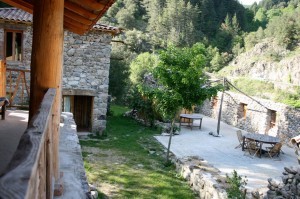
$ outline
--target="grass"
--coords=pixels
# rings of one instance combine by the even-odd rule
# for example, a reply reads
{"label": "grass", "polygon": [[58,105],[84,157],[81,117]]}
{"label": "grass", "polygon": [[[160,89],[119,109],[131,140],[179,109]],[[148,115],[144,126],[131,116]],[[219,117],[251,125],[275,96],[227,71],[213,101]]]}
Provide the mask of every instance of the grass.
{"label": "grass", "polygon": [[84,140],[80,141],[83,151],[84,163],[89,183],[95,185],[100,193],[98,198],[128,198],[133,199],[137,198],[150,199],[166,199],[185,198],[183,199],[195,198],[194,194],[185,181],[179,176],[175,170],[174,165],[168,167],[164,166],[165,158],[164,149],[152,136],[158,134],[158,130],[146,127],[129,118],[121,115],[128,109],[118,106],[111,106],[113,113],[107,120],[107,128],[105,132],[105,137],[93,137],[97,139]]}
{"label": "grass", "polygon": [[[233,81],[233,84],[244,92],[249,95],[271,100],[289,105],[296,108],[300,108],[300,97],[299,92],[300,88],[296,86],[293,87],[292,91],[287,90],[283,90],[276,88],[274,88],[274,84],[273,83],[259,80],[255,80],[247,78],[243,77],[245,78],[238,78]],[[238,92],[233,88],[231,88],[231,91],[236,92]]]}

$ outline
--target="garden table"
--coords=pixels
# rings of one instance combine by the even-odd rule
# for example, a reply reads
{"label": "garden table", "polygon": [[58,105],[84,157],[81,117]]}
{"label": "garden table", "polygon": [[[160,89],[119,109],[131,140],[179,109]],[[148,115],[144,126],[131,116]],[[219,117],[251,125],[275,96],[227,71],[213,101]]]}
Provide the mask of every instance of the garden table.
{"label": "garden table", "polygon": [[189,121],[187,125],[188,126],[191,128],[192,131],[193,125],[194,120],[200,120],[199,129],[201,129],[202,122],[203,116],[199,114],[180,114],[180,128],[181,127],[183,122],[181,122],[182,119],[189,119]]}
{"label": "garden table", "polygon": [[260,148],[259,153],[259,157],[261,157],[262,151],[262,146],[264,143],[274,145],[279,142],[280,142],[280,139],[277,137],[275,137],[263,134],[255,133],[248,133],[244,135],[243,136],[243,140],[242,149],[244,152],[245,146],[245,141],[246,139],[253,140],[260,144],[259,146]]}

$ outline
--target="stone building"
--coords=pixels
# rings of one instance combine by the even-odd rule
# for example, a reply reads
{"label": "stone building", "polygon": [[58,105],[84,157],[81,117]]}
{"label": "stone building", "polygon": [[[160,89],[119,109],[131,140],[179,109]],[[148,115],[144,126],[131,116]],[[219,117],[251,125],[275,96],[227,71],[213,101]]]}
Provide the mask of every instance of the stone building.
{"label": "stone building", "polygon": [[[106,119],[108,92],[109,74],[111,47],[111,41],[113,36],[120,33],[119,29],[115,27],[97,24],[87,34],[79,35],[66,31],[64,33],[64,48],[63,91],[63,96],[62,111],[71,112],[73,113],[78,130],[96,132],[104,130],[106,126]],[[16,102],[20,101],[20,96],[24,94],[20,91],[24,91],[31,84],[29,83],[32,40],[32,15],[22,10],[15,8],[0,8],[0,59],[5,60],[7,71],[7,96],[10,97],[16,91],[14,101]],[[16,90],[16,86],[20,73],[25,74],[26,86],[21,79],[18,86],[23,88]],[[16,80],[11,84],[10,79]],[[12,78],[8,75],[12,74]]]}
{"label": "stone building", "polygon": [[[272,101],[256,98],[249,97],[245,95],[226,91],[224,95],[222,108],[221,121],[247,131],[255,133],[266,134],[279,137],[288,144],[290,139],[295,136],[299,134],[300,130],[300,110],[281,103],[276,103]],[[200,108],[200,112],[207,116],[218,119],[218,116],[222,93],[220,91],[218,95],[210,100],[205,101],[205,102]]]}

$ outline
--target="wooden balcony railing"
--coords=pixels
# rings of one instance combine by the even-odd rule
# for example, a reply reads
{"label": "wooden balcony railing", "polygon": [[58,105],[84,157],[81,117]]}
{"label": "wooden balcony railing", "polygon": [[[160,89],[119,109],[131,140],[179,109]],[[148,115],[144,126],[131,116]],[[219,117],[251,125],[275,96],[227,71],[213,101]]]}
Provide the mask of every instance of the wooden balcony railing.
{"label": "wooden balcony railing", "polygon": [[9,164],[4,174],[0,178],[0,198],[28,199],[51,198],[53,197],[54,177],[56,167],[55,164],[58,160],[54,152],[54,142],[59,139],[53,137],[52,130],[54,128],[52,120],[53,114],[53,104],[56,93],[56,89],[49,89],[44,97],[38,112],[34,116],[30,122],[26,131],[22,136],[17,149],[12,160]]}
{"label": "wooden balcony railing", "polygon": [[8,79],[7,84],[9,87],[6,92],[7,92],[10,104],[10,106],[18,106],[18,105],[15,105],[14,100],[16,97],[19,90],[20,88],[20,93],[18,96],[19,100],[19,106],[24,106],[28,105],[25,99],[25,94],[27,95],[27,99],[29,99],[30,92],[29,89],[26,79],[26,73],[30,73],[30,70],[22,69],[17,69],[7,68],[6,71],[8,75]]}

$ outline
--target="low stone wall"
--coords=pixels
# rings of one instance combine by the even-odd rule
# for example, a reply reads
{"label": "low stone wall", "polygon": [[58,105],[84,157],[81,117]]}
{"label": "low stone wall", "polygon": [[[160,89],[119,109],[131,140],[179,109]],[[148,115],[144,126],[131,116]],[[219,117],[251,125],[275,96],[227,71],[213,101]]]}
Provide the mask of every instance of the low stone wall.
{"label": "low stone wall", "polygon": [[282,183],[278,183],[271,179],[272,178],[268,179],[269,184],[268,186],[269,190],[267,191],[267,195],[264,199],[272,199],[291,198],[300,198],[300,166],[296,166],[294,167],[285,167],[284,170],[282,178]]}
{"label": "low stone wall", "polygon": [[225,182],[225,178],[219,175],[220,171],[209,165],[204,161],[195,157],[187,157],[189,158],[177,159],[175,163],[177,171],[182,175],[184,179],[188,181],[193,191],[194,191],[199,195],[201,199],[227,199],[227,193],[223,185]]}
{"label": "low stone wall", "polygon": [[[249,132],[265,134],[281,137],[279,138],[287,144],[288,144],[290,139],[295,136],[299,134],[300,130],[300,110],[291,107],[284,104],[278,103],[273,102],[273,101],[256,98],[252,99],[244,95],[226,91],[224,95],[222,110],[221,120],[227,124],[232,125]],[[199,108],[201,113],[207,116],[217,119],[218,117],[221,96],[222,92],[219,92],[217,98],[215,98],[215,104],[212,99],[211,101],[208,100]],[[274,126],[272,126],[272,117],[271,113],[274,113],[275,117]]]}

